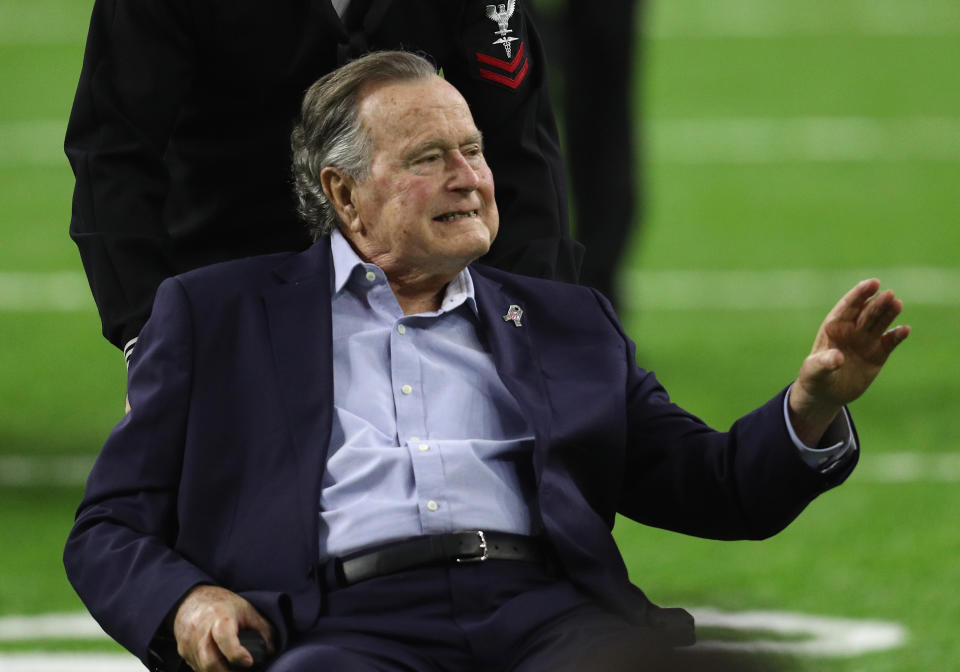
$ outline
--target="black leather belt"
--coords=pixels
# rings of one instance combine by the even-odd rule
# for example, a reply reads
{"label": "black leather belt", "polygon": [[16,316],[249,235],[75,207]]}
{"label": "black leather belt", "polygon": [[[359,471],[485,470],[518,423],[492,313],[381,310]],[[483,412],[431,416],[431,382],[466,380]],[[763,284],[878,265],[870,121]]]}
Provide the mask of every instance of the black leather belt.
{"label": "black leather belt", "polygon": [[487,532],[477,530],[418,537],[390,544],[368,551],[363,551],[336,561],[338,578],[345,587],[372,578],[420,567],[480,562],[490,559],[545,563],[548,556],[542,538],[498,532]]}

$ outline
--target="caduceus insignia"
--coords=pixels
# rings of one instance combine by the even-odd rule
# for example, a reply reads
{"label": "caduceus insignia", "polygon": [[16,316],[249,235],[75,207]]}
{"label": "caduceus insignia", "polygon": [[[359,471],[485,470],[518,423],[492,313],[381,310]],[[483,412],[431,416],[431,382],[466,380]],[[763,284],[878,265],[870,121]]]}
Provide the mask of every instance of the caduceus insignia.
{"label": "caduceus insignia", "polygon": [[499,30],[494,33],[500,37],[491,44],[500,44],[504,47],[507,59],[512,58],[512,47],[511,42],[519,39],[508,35],[513,32],[509,27],[509,21],[514,13],[516,0],[508,0],[507,4],[491,5],[486,5],[486,13],[487,17],[497,23]]}

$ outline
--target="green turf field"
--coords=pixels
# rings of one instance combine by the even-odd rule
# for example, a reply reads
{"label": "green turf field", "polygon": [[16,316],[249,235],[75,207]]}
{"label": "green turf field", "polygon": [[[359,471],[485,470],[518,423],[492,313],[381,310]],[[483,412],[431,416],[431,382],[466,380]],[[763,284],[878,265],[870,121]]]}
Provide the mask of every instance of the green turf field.
{"label": "green turf field", "polygon": [[[826,310],[857,278],[876,275],[899,291],[914,332],[867,395],[852,407],[864,448],[860,467],[845,486],[821,498],[786,532],[766,542],[721,543],[690,539],[621,522],[616,531],[635,581],[658,603],[740,612],[761,610],[894,623],[907,629],[906,644],[879,652],[831,656],[828,650],[788,658],[792,669],[834,672],[955,670],[960,656],[960,523],[960,461],[954,409],[960,405],[957,354],[960,337],[960,110],[960,5],[954,0],[665,0],[652,3],[637,93],[643,104],[647,207],[622,275],[627,303],[622,315],[644,365],[655,370],[678,402],[722,427],[790,382]],[[61,572],[60,553],[81,489],[77,478],[123,410],[124,372],[120,354],[103,340],[75,248],[67,235],[72,177],[60,147],[79,69],[91,0],[0,0],[0,671],[11,652],[112,650],[110,644],[5,635],[3,617],[82,610]],[[758,630],[732,633],[719,626],[707,637],[753,641],[778,637]]]}

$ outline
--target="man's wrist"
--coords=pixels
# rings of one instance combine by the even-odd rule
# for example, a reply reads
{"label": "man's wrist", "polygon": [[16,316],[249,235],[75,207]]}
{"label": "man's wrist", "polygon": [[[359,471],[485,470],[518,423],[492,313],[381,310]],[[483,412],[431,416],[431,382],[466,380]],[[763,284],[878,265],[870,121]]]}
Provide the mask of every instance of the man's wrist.
{"label": "man's wrist", "polygon": [[842,462],[848,455],[857,450],[857,445],[850,418],[846,410],[843,406],[816,442],[805,442],[798,434],[791,416],[790,401],[795,386],[791,386],[786,393],[783,406],[784,420],[791,439],[804,462],[810,467],[826,473]]}
{"label": "man's wrist", "polygon": [[805,445],[813,447],[818,446],[828,428],[833,424],[842,410],[843,406],[833,403],[823,403],[805,392],[802,387],[795,382],[789,389],[787,393],[787,405],[791,424],[798,437]]}

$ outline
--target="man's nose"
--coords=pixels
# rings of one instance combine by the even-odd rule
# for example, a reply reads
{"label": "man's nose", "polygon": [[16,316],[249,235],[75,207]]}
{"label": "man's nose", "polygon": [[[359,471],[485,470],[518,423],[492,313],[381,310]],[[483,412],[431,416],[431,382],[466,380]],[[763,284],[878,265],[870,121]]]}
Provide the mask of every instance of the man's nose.
{"label": "man's nose", "polygon": [[450,161],[449,168],[451,172],[451,176],[448,184],[451,189],[458,190],[476,190],[480,184],[481,178],[478,167],[474,166],[461,152],[452,152],[449,161]]}

